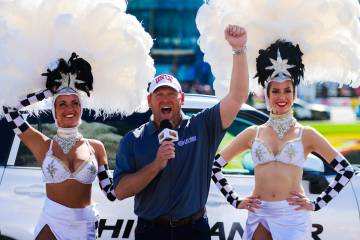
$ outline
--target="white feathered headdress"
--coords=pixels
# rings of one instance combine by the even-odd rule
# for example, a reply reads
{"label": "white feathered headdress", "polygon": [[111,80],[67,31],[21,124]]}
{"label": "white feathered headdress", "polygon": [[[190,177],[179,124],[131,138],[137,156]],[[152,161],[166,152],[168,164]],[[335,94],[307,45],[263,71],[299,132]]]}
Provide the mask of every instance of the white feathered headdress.
{"label": "white feathered headdress", "polygon": [[[97,114],[108,114],[117,113],[130,114],[146,100],[146,93],[147,83],[154,77],[155,71],[153,60],[149,55],[153,42],[151,36],[145,32],[140,22],[133,16],[126,13],[126,0],[0,0],[0,105],[15,106],[19,96],[45,88],[46,76],[40,76],[50,68],[48,64],[62,58],[67,60],[74,52],[87,61],[91,66],[93,78],[93,91],[90,98],[84,97],[81,102],[85,107],[95,110]],[[41,110],[49,105],[38,104],[31,110]]]}
{"label": "white feathered headdress", "polygon": [[[360,8],[357,0],[251,0],[209,0],[201,6],[197,14],[196,23],[201,35],[199,39],[200,48],[204,53],[205,61],[209,62],[216,80],[214,84],[217,96],[225,96],[229,85],[232,62],[231,48],[223,37],[225,27],[229,24],[237,24],[246,28],[248,35],[247,52],[250,76],[255,76],[256,70],[256,60],[259,49],[265,49],[278,39],[284,39],[298,45],[303,53],[303,62],[305,66],[304,81],[310,83],[318,81],[334,81],[356,87],[360,85]],[[258,86],[253,79],[250,83],[250,90],[255,90]]]}

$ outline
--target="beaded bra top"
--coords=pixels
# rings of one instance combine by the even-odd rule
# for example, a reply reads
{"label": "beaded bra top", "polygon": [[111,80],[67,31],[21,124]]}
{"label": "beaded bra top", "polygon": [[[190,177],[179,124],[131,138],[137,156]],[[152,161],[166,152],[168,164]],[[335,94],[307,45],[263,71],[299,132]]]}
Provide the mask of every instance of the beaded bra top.
{"label": "beaded bra top", "polygon": [[303,146],[302,140],[302,136],[303,128],[300,129],[300,132],[298,137],[294,139],[288,141],[283,144],[278,153],[274,154],[269,146],[262,140],[258,138],[259,132],[259,126],[257,128],[256,136],[252,144],[251,151],[252,158],[255,166],[259,164],[263,164],[271,162],[276,161],[297,166],[303,168],[305,162]]}
{"label": "beaded bra top", "polygon": [[49,149],[44,159],[42,164],[43,180],[46,183],[60,183],[65,181],[69,179],[73,179],[83,184],[92,184],[96,177],[97,176],[98,168],[97,160],[95,155],[92,151],[87,140],[86,143],[89,148],[90,152],[90,156],[88,160],[83,162],[74,172],[71,172],[68,166],[60,159],[53,155],[52,146],[54,141],[51,141]]}

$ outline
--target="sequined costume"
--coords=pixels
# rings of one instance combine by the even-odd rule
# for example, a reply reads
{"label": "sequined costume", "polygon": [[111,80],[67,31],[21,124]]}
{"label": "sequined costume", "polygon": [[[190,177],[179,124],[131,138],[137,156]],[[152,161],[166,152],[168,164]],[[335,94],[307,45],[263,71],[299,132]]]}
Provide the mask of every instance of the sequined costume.
{"label": "sequined costume", "polygon": [[[296,240],[311,240],[311,220],[309,211],[299,211],[295,210],[296,206],[290,206],[286,200],[278,201],[267,201],[261,200],[261,207],[253,212],[249,211],[244,232],[242,239],[247,240],[251,240],[255,231],[260,223],[270,232],[273,240],[285,240],[289,239]],[[268,163],[274,161],[279,161],[286,164],[290,164],[300,168],[302,168],[305,162],[302,138],[303,129],[301,127],[299,135],[295,138],[284,143],[283,146],[278,153],[274,154],[266,144],[258,137],[259,133],[259,127],[257,128],[256,136],[253,142],[251,149],[252,158],[255,166]],[[213,167],[213,180],[231,205],[237,207],[241,200],[228,183],[223,175],[221,169],[228,163],[218,154]]]}
{"label": "sequined costume", "polygon": [[89,159],[85,161],[73,172],[72,173],[65,163],[60,159],[55,156],[52,151],[53,141],[51,141],[49,149],[43,161],[41,166],[43,175],[43,179],[45,183],[60,183],[65,181],[71,179],[75,180],[83,184],[92,184],[96,178],[98,170],[98,165],[97,160],[94,153],[91,149],[88,140],[85,141],[89,149],[90,153]]}
{"label": "sequined costume", "polygon": [[[4,116],[15,133],[24,141],[34,143],[32,136],[41,135],[41,151],[45,153],[50,142],[50,148],[44,160],[36,158],[42,169],[47,187],[56,187],[70,180],[89,185],[98,176],[100,188],[111,202],[116,199],[111,175],[106,164],[99,165],[100,159],[94,146],[83,139],[77,130],[77,126],[73,128],[59,128],[54,107],[56,97],[60,95],[76,95],[79,99],[81,113],[75,113],[81,116],[83,107],[93,111],[95,115],[105,117],[115,113],[130,114],[146,101],[146,87],[149,79],[153,78],[155,71],[150,53],[153,42],[151,37],[133,15],[126,13],[127,2],[123,0],[94,0],[90,1],[74,0],[60,0],[54,1],[40,0],[29,4],[25,1],[6,1],[1,3],[0,16],[1,21],[0,28],[0,49],[2,53],[0,75],[0,81],[6,88],[0,92],[0,104],[5,114],[0,113],[0,118]],[[47,198],[34,236],[38,234],[44,224],[48,224],[57,239],[95,239],[96,235],[95,225],[97,214],[93,205],[80,209],[70,209]],[[48,137],[32,128],[22,116],[21,110],[37,116],[40,112],[51,108],[58,131],[51,141]],[[85,141],[90,151],[90,158],[82,163],[74,172],[52,153],[52,143],[56,143],[66,156],[80,141]],[[86,220],[91,222],[87,227],[81,224],[77,227],[72,224]],[[35,154],[38,146],[30,145],[30,150]],[[27,96],[19,101],[18,96]],[[78,186],[88,190],[88,186]],[[83,229],[90,234],[83,234]],[[36,90],[34,94],[25,95]],[[99,152],[102,146],[98,143]],[[66,195],[68,189],[64,189]]]}
{"label": "sequined costume", "polygon": [[302,139],[303,128],[300,129],[299,135],[295,138],[287,141],[283,144],[278,153],[273,153],[270,147],[262,140],[258,137],[259,133],[259,127],[257,127],[256,136],[253,142],[251,150],[252,159],[255,166],[259,164],[265,164],[273,161],[277,161],[288,164],[294,165],[301,168],[303,167],[305,162],[304,155]]}

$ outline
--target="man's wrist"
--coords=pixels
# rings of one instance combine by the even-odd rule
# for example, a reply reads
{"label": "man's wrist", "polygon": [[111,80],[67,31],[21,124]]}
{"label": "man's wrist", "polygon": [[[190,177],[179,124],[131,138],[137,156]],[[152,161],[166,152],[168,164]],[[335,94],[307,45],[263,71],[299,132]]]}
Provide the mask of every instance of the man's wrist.
{"label": "man's wrist", "polygon": [[155,159],[151,164],[151,168],[154,173],[156,174],[162,170],[161,164],[158,163],[157,159]]}

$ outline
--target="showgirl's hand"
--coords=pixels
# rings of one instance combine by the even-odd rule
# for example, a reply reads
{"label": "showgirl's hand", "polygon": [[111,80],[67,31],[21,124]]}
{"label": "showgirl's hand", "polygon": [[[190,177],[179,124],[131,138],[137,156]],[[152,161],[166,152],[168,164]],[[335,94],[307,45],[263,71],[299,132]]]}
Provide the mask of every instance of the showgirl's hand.
{"label": "showgirl's hand", "polygon": [[245,199],[243,199],[237,207],[237,208],[241,209],[245,209],[249,211],[253,212],[257,209],[261,207],[261,202],[258,195],[252,195],[248,197],[245,197]]}
{"label": "showgirl's hand", "polygon": [[225,34],[225,38],[233,49],[240,49],[246,46],[247,39],[247,35],[246,30],[242,27],[235,25],[228,25],[225,30],[224,32]]}
{"label": "showgirl's hand", "polygon": [[288,201],[289,205],[297,205],[298,207],[294,209],[296,210],[303,210],[314,211],[313,206],[310,200],[304,195],[298,192],[294,191],[295,192],[291,192],[291,196],[286,200]]}

